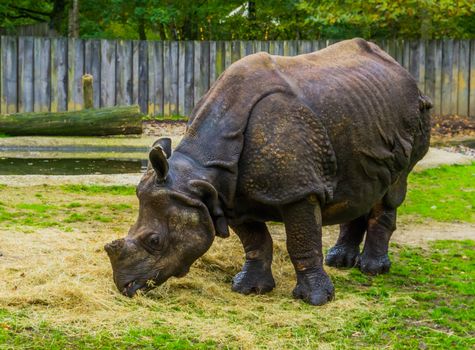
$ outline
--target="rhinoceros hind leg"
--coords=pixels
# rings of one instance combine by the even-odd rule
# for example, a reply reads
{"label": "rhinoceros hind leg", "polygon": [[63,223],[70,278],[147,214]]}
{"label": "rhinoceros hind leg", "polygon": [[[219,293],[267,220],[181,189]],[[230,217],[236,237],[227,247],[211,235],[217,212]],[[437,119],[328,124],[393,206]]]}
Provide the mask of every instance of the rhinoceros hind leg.
{"label": "rhinoceros hind leg", "polygon": [[294,298],[302,299],[306,302],[313,305],[322,305],[328,302],[334,298],[334,287],[329,276],[326,273],[323,268],[322,239],[322,225],[320,205],[304,200],[303,201],[286,205],[282,210],[287,237],[287,248],[297,276],[297,284],[293,292]]}
{"label": "rhinoceros hind leg", "polygon": [[246,255],[246,260],[241,272],[238,273],[233,279],[232,286],[232,290],[246,295],[251,293],[262,294],[269,292],[275,287],[275,282],[271,271],[273,243],[265,223],[257,222],[252,222],[232,227],[234,231],[239,237],[243,245]]}
{"label": "rhinoceros hind leg", "polygon": [[350,268],[355,266],[357,257],[360,253],[359,247],[363,239],[367,226],[367,215],[364,215],[352,221],[340,225],[340,233],[336,243],[327,253],[325,261],[326,265],[339,268]]}
{"label": "rhinoceros hind leg", "polygon": [[356,261],[359,268],[363,273],[371,275],[383,274],[389,272],[391,264],[388,254],[389,239],[396,228],[396,209],[389,207],[383,203],[379,203],[373,208],[368,221],[368,227],[363,251]]}

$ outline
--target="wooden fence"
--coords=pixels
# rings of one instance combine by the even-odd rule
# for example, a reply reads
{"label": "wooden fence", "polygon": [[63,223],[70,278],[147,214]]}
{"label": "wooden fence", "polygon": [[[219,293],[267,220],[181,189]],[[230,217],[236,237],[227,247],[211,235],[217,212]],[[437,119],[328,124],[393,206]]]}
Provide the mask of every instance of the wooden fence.
{"label": "wooden fence", "polygon": [[[246,55],[261,51],[282,55],[293,55],[315,51],[325,47],[334,42],[330,40],[306,41],[180,41],[133,41],[87,40],[60,38],[16,37],[3,36],[0,41],[0,113],[77,110],[82,108],[81,76],[86,73],[94,75],[94,107],[128,104],[139,104],[142,111],[152,115],[189,115],[194,105],[223,71],[233,62]],[[441,115],[457,114],[475,118],[475,40],[453,40],[419,41],[388,40],[377,43],[410,71],[418,82],[419,86],[434,102],[434,114]]]}

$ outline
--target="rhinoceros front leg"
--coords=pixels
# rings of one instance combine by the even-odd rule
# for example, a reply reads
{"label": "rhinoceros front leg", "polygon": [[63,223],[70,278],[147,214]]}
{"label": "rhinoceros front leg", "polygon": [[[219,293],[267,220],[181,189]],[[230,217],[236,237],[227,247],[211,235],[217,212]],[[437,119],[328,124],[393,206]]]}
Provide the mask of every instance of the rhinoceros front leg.
{"label": "rhinoceros front leg", "polygon": [[388,254],[388,248],[390,239],[392,234],[396,228],[396,209],[390,208],[383,203],[380,203],[372,209],[368,222],[367,232],[363,251],[358,258],[357,264],[363,273],[371,275],[381,274],[389,272],[391,264]]}
{"label": "rhinoceros front leg", "polygon": [[334,298],[334,287],[329,277],[323,269],[322,238],[322,223],[320,206],[316,203],[304,199],[303,201],[287,205],[282,209],[282,213],[287,235],[287,248],[297,276],[297,284],[293,292],[293,296],[303,300],[312,305],[323,305]]}
{"label": "rhinoceros front leg", "polygon": [[367,215],[364,215],[350,222],[346,223],[340,225],[340,233],[336,245],[330,248],[326,256],[325,262],[328,266],[339,267],[347,267],[349,268],[355,266],[357,258],[360,253],[360,249],[359,247],[363,239],[367,227],[368,219]]}
{"label": "rhinoceros front leg", "polygon": [[242,269],[233,279],[232,286],[232,290],[244,294],[248,294],[252,293],[261,294],[269,292],[275,287],[275,283],[271,269],[273,249],[273,244],[272,239],[268,231],[266,224],[261,222],[254,222],[232,227],[242,242],[246,256],[246,260]]}

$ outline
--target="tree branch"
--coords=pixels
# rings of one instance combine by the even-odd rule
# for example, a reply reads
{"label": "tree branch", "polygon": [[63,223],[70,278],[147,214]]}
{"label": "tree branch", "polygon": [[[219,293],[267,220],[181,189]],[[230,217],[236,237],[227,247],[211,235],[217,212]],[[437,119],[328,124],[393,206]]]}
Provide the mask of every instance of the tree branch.
{"label": "tree branch", "polygon": [[10,8],[17,10],[21,12],[24,12],[38,15],[50,17],[52,13],[53,12],[48,12],[50,13],[34,10],[33,10],[26,8],[20,7],[13,5],[9,5]]}
{"label": "tree branch", "polygon": [[44,18],[36,17],[36,16],[25,13],[17,15],[8,14],[4,14],[5,16],[6,17],[12,19],[29,18],[35,20],[39,22],[45,22],[45,20]]}

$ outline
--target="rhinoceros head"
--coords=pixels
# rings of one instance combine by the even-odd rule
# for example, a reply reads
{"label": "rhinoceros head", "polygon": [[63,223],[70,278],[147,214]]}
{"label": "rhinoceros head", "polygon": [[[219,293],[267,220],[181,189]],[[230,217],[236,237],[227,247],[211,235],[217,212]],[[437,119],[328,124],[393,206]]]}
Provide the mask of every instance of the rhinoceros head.
{"label": "rhinoceros head", "polygon": [[139,202],[139,214],[136,222],[129,231],[127,237],[108,243],[104,247],[109,256],[112,265],[114,281],[117,287],[124,295],[132,296],[139,290],[148,290],[163,283],[172,276],[181,277],[187,273],[192,263],[206,252],[212,244],[216,230],[212,212],[207,201],[201,198],[213,198],[212,191],[205,182],[198,180],[193,181],[187,180],[187,184],[193,189],[188,192],[176,189],[176,183],[181,180],[175,175],[167,177],[169,166],[168,161],[171,151],[171,144],[169,139],[161,139],[153,145],[149,155],[149,168],[136,189]]}

